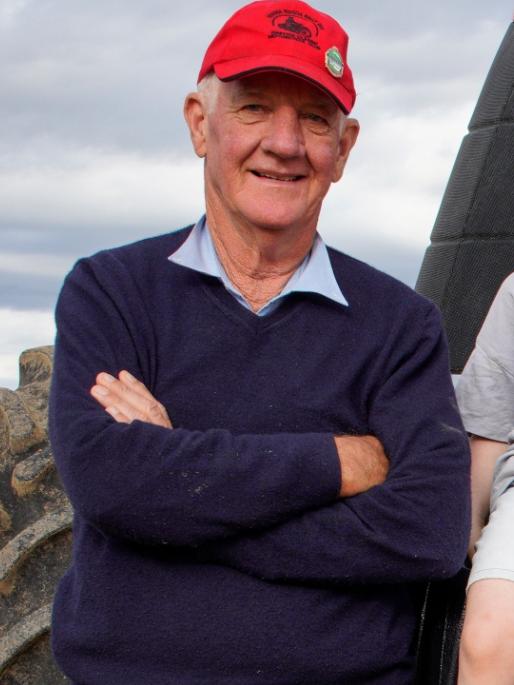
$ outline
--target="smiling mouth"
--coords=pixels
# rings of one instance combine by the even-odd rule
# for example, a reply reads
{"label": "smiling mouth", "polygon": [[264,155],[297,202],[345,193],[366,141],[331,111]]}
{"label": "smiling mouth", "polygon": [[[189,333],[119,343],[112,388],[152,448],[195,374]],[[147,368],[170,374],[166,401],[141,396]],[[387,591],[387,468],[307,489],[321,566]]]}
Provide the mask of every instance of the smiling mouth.
{"label": "smiling mouth", "polygon": [[305,177],[302,175],[276,175],[268,173],[260,172],[253,170],[252,169],[252,173],[256,176],[260,178],[264,178],[277,181],[288,182],[295,182],[300,180]]}

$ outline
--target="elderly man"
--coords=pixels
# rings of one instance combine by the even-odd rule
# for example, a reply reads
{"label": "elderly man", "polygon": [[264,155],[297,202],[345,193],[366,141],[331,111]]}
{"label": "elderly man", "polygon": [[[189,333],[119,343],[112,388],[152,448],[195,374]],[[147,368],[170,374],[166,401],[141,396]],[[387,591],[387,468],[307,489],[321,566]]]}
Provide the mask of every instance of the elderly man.
{"label": "elderly man", "polygon": [[340,179],[358,132],[358,122],[347,117],[356,97],[347,59],[347,35],[334,19],[301,2],[259,1],[242,8],[226,23],[206,51],[197,92],[186,96],[185,115],[196,154],[205,159],[205,215],[192,227],[81,259],[66,280],[57,309],[58,332],[51,406],[51,436],[56,459],[75,511],[73,563],[58,588],[54,611],[53,645],[58,662],[75,683],[83,685],[407,684],[412,682],[417,621],[425,580],[454,575],[465,557],[468,534],[468,451],[454,399],[440,317],[433,305],[393,279],[325,245],[316,231],[322,202],[331,184]]}

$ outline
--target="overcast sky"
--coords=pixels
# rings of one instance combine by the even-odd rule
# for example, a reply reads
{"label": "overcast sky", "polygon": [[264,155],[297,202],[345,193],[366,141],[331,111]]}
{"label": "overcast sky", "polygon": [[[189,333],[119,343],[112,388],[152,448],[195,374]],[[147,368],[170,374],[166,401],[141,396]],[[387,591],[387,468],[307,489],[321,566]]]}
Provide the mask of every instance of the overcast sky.
{"label": "overcast sky", "polygon": [[[17,387],[17,358],[24,348],[53,343],[53,309],[62,279],[77,258],[97,250],[174,229],[195,221],[202,212],[202,166],[192,153],[181,111],[184,94],[193,88],[206,46],[220,26],[242,3],[234,1],[110,0],[0,0],[0,386]],[[333,187],[325,202],[319,228],[326,241],[414,285],[450,171],[487,72],[514,14],[511,0],[433,0],[429,3],[414,0],[320,0],[315,6],[339,19],[350,35],[349,63],[355,75],[358,98],[354,114],[361,122],[361,135],[341,183]]]}

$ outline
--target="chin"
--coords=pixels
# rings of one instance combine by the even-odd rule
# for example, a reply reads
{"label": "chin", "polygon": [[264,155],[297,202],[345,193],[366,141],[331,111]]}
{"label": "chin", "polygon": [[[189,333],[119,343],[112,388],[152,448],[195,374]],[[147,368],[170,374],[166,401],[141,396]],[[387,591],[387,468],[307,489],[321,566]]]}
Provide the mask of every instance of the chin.
{"label": "chin", "polygon": [[276,217],[272,218],[255,220],[251,221],[252,225],[261,230],[275,233],[291,231],[292,230],[296,230],[306,223],[300,220],[294,221],[289,220],[280,221]]}
{"label": "chin", "polygon": [[298,212],[292,214],[289,212],[277,213],[276,208],[272,207],[267,211],[263,211],[260,207],[260,211],[248,212],[243,214],[247,222],[263,230],[272,231],[278,231],[295,230],[309,223],[307,212],[302,213]]}

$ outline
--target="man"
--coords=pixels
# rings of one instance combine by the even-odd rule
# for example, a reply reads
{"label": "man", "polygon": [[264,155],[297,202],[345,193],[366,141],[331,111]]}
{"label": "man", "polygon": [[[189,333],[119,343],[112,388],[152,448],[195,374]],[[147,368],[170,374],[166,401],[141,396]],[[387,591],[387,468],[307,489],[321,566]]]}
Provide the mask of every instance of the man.
{"label": "man", "polygon": [[412,683],[417,620],[425,580],[454,575],[465,557],[468,528],[468,447],[455,406],[440,318],[434,306],[399,282],[324,245],[316,230],[322,201],[331,184],[339,180],[358,132],[358,123],[348,117],[356,96],[347,59],[347,35],[335,20],[302,2],[262,1],[245,6],[229,19],[208,48],[199,76],[199,90],[186,98],[185,113],[195,152],[205,159],[205,216],[194,227],[102,253],[78,263],[66,280],[57,309],[58,331],[51,409],[51,435],[57,463],[76,513],[73,564],[61,583],[55,600],[53,642],[57,661],[74,682],[89,685],[307,684],[375,683],[397,685]]}

